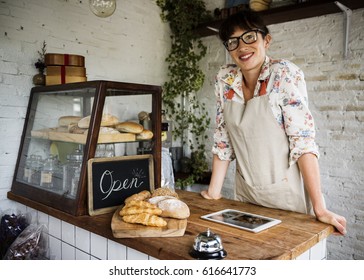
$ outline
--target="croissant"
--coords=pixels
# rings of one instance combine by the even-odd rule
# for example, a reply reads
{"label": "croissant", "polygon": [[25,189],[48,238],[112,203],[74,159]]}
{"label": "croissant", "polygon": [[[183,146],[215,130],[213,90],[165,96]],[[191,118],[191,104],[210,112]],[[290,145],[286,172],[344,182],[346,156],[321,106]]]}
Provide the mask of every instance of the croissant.
{"label": "croissant", "polygon": [[136,207],[149,208],[153,209],[157,208],[157,206],[151,203],[146,201],[141,201],[134,200],[127,202],[125,206],[123,207],[132,207],[132,206]]}
{"label": "croissant", "polygon": [[155,215],[150,214],[146,213],[140,213],[142,214],[126,215],[122,217],[122,218],[124,222],[131,223],[144,224],[142,225],[150,226],[163,227],[167,225],[167,222],[162,218]]}
{"label": "croissant", "polygon": [[149,191],[145,190],[140,192],[130,196],[131,197],[126,198],[124,202],[127,203],[131,201],[137,200],[138,201],[142,201],[147,199],[151,197],[151,193]]}
{"label": "croissant", "polygon": [[131,207],[124,207],[119,213],[119,215],[123,216],[128,215],[138,214],[142,213],[146,213],[156,215],[160,215],[162,212],[162,210],[156,207],[154,208],[150,208],[133,206]]}

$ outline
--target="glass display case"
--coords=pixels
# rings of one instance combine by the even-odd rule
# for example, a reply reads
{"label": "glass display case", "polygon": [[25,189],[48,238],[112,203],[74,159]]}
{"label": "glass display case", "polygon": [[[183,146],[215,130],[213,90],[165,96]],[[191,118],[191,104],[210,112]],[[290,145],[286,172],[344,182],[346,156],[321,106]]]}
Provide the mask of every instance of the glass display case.
{"label": "glass display case", "polygon": [[[152,154],[154,167],[154,185],[159,187],[161,178],[161,86],[106,81],[92,81],[87,82],[32,88],[19,151],[12,187],[10,192],[12,196],[28,199],[49,206],[76,216],[87,214],[87,163],[89,159],[97,157],[118,157],[142,154]],[[132,129],[132,125],[142,126],[142,132]]]}

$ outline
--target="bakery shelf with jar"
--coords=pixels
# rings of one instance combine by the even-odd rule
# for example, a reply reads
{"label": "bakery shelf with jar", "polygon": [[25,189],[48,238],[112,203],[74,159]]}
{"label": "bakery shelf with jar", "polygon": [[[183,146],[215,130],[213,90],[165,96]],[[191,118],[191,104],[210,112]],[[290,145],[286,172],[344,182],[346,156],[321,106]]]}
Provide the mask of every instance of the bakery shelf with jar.
{"label": "bakery shelf with jar", "polygon": [[87,160],[97,157],[101,158],[130,156],[142,154],[152,154],[154,169],[154,185],[159,187],[161,178],[161,137],[155,137],[161,134],[161,86],[107,81],[90,81],[85,82],[37,87],[32,88],[13,181],[11,190],[8,194],[9,198],[20,202],[31,201],[57,209],[76,216],[87,214]]}

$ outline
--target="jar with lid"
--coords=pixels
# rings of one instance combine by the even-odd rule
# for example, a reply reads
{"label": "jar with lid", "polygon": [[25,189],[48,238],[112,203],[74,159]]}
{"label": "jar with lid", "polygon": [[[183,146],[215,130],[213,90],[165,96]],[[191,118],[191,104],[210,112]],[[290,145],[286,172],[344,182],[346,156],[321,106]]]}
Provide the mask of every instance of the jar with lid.
{"label": "jar with lid", "polygon": [[75,179],[78,175],[79,177],[79,171],[77,175],[77,170],[80,170],[82,164],[83,154],[81,150],[81,146],[80,146],[71,154],[67,155],[67,162],[64,164],[63,169],[63,190],[64,194],[74,197],[77,192],[77,189],[73,190],[72,189],[72,183],[75,184]]}
{"label": "jar with lid", "polygon": [[161,139],[162,143],[162,147],[168,148],[169,149],[172,145],[172,123],[169,119],[168,121],[165,111],[166,110],[162,110],[161,112],[162,116],[162,120],[161,127],[162,134]]}
{"label": "jar with lid", "polygon": [[44,188],[51,189],[53,188],[54,184],[53,174],[56,172],[56,168],[55,161],[54,157],[51,156],[46,159],[45,160],[43,166],[41,170],[40,181],[40,186]]}
{"label": "jar with lid", "polygon": [[29,182],[29,178],[31,173],[31,168],[32,160],[34,159],[34,155],[29,155],[31,156],[27,156],[25,163],[24,169],[23,180],[23,181],[28,182]]}
{"label": "jar with lid", "polygon": [[57,155],[55,155],[54,157],[53,155],[54,161],[54,167],[55,167],[53,175],[53,189],[56,191],[62,191],[63,187],[63,167]]}
{"label": "jar with lid", "polygon": [[81,167],[81,165],[74,170],[74,176],[72,177],[71,184],[70,195],[71,197],[75,197],[77,193],[77,190],[80,177]]}
{"label": "jar with lid", "polygon": [[58,158],[58,156],[52,155],[50,155],[44,162],[41,170],[40,179],[40,186],[48,189],[52,189],[54,191],[60,191],[62,188],[62,184],[63,174]]}
{"label": "jar with lid", "polygon": [[38,186],[40,185],[41,173],[42,166],[43,162],[42,161],[42,157],[39,155],[33,155],[31,156],[30,171],[28,177],[28,183]]}

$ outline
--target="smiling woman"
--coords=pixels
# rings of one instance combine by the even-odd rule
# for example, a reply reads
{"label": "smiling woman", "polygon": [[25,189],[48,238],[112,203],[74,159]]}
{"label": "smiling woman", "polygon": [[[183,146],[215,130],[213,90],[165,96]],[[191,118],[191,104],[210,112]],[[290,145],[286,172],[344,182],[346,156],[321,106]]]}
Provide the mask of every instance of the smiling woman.
{"label": "smiling woman", "polygon": [[314,215],[321,221],[333,224],[342,235],[346,233],[346,219],[326,209],[321,190],[319,169],[317,161],[318,149],[315,140],[315,129],[312,115],[307,105],[307,91],[303,73],[296,65],[286,59],[274,60],[265,55],[271,43],[271,35],[260,17],[252,11],[246,10],[233,15],[221,24],[219,36],[235,63],[221,67],[215,82],[215,92],[217,99],[217,121],[213,149],[213,169],[209,189],[200,193],[205,199],[219,199],[222,186],[230,161],[236,159],[235,199],[271,208],[275,208]]}

